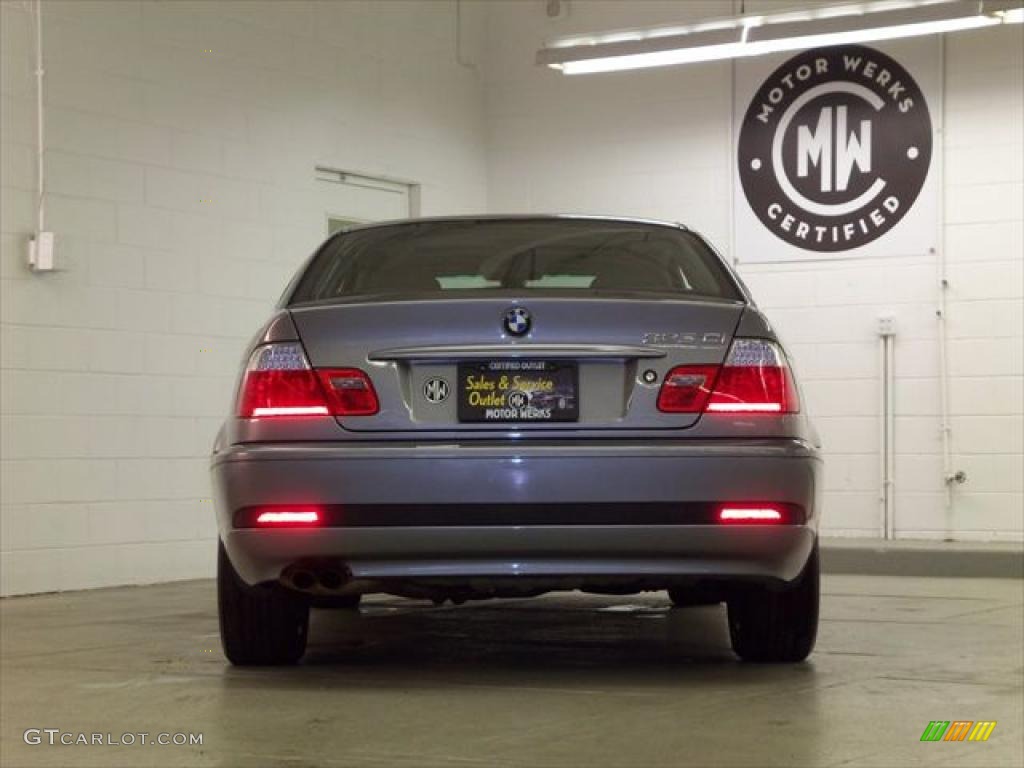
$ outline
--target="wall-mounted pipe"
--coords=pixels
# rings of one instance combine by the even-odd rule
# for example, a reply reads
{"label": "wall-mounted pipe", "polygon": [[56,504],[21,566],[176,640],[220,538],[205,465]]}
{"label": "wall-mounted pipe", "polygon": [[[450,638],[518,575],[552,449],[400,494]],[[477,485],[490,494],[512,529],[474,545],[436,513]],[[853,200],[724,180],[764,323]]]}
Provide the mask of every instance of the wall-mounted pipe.
{"label": "wall-mounted pipe", "polygon": [[27,260],[29,268],[36,272],[47,272],[55,270],[54,255],[54,233],[46,231],[45,178],[44,79],[43,54],[42,11],[41,0],[35,0],[34,7],[35,36],[36,40],[35,63],[36,91],[36,114],[37,203],[35,231],[28,244]]}
{"label": "wall-mounted pipe", "polygon": [[890,334],[884,337],[887,349],[886,364],[886,388],[887,392],[886,423],[886,459],[887,463],[886,472],[886,539],[895,539],[895,454],[895,341],[894,334]]}
{"label": "wall-mounted pipe", "polygon": [[455,55],[457,64],[461,66],[474,71],[478,77],[481,75],[480,69],[477,64],[472,61],[465,59],[463,55],[463,40],[462,29],[463,25],[462,12],[462,0],[455,0]]}
{"label": "wall-mounted pipe", "polygon": [[887,493],[888,489],[887,476],[887,435],[886,424],[887,400],[886,379],[887,345],[885,336],[880,335],[878,341],[878,357],[877,364],[878,374],[877,383],[878,403],[877,424],[878,446],[878,476],[879,480],[878,493],[878,538],[883,539],[887,538]]}
{"label": "wall-mounted pipe", "polygon": [[45,173],[44,160],[45,144],[44,121],[44,93],[43,40],[41,0],[35,0],[34,9],[35,13],[36,51],[35,63],[36,91],[37,162],[37,186],[38,194],[37,205],[36,240],[39,241],[41,233],[45,232]]}
{"label": "wall-mounted pipe", "polygon": [[[945,205],[944,192],[938,195],[938,217],[939,225],[936,267],[937,279],[937,333],[940,403],[940,431],[946,538],[953,538],[953,491],[954,485],[966,482],[966,473],[954,470],[952,452],[952,431],[949,398],[948,340],[947,306],[950,287],[947,266]],[[938,188],[945,191],[944,169],[946,162],[945,128],[947,115],[946,104],[947,74],[946,51],[946,35],[940,35],[939,42],[940,105],[938,111],[940,118],[938,130],[941,150],[936,168]]]}
{"label": "wall-mounted pipe", "polygon": [[879,414],[878,423],[879,445],[879,474],[880,478],[879,501],[879,537],[885,539],[894,539],[895,523],[895,361],[894,342],[896,330],[895,318],[891,315],[883,315],[878,318],[879,352],[878,358],[879,378]]}

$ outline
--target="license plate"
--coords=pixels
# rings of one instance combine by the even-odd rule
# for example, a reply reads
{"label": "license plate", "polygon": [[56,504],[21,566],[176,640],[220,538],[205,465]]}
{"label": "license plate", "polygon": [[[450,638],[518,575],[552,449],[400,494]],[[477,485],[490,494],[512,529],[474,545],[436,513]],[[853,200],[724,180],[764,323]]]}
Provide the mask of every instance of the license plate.
{"label": "license plate", "polygon": [[578,387],[578,368],[576,362],[515,360],[458,363],[458,419],[463,422],[558,422],[577,421],[579,416]]}

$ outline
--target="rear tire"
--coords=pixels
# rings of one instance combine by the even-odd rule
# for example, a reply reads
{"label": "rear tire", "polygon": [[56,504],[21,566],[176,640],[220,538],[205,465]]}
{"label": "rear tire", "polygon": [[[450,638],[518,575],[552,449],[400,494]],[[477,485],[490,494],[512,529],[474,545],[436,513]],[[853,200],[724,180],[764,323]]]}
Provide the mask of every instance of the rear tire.
{"label": "rear tire", "polygon": [[218,602],[221,638],[224,653],[232,664],[243,666],[252,665],[283,665],[296,663],[305,653],[308,632],[309,604],[303,596],[290,592],[278,584],[249,586],[241,580],[227,556],[223,543],[218,542]]}
{"label": "rear tire", "polygon": [[818,626],[820,585],[818,547],[816,543],[809,559],[796,583],[782,590],[774,591],[762,586],[745,588],[728,600],[728,617],[731,640],[734,651],[744,661],[765,663],[798,662],[804,660],[814,648]]}

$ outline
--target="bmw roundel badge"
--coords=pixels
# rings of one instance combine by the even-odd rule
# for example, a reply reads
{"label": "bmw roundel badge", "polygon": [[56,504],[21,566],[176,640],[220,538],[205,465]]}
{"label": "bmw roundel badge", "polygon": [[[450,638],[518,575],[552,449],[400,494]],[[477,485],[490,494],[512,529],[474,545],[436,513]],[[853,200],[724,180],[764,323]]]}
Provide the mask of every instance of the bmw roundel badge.
{"label": "bmw roundel badge", "polygon": [[532,324],[530,313],[526,309],[519,307],[512,307],[505,312],[504,319],[504,326],[506,331],[513,336],[522,336],[526,334],[530,331]]}

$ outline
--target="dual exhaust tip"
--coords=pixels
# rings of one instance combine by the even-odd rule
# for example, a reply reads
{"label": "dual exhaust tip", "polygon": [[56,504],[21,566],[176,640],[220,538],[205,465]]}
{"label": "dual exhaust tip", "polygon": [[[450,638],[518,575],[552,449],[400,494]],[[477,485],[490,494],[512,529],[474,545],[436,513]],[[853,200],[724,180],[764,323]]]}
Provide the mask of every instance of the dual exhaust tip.
{"label": "dual exhaust tip", "polygon": [[352,580],[352,575],[348,568],[344,566],[337,567],[331,566],[310,566],[300,565],[289,569],[283,576],[282,580],[288,585],[297,590],[304,592],[318,593],[327,592],[333,593],[338,591]]}

